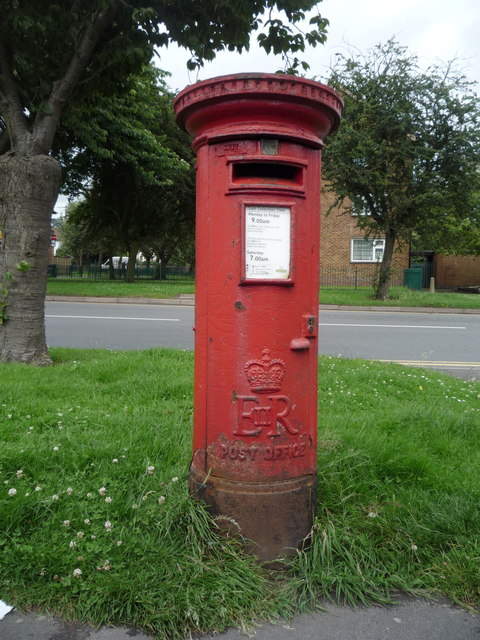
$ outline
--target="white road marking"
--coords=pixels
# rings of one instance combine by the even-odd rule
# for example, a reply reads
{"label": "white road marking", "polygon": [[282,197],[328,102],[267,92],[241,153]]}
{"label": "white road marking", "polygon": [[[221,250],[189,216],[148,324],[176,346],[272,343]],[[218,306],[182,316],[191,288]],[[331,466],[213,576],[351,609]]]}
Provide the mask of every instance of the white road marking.
{"label": "white road marking", "polygon": [[166,322],[178,322],[181,320],[178,318],[156,318],[134,317],[126,317],[104,316],[71,315],[57,315],[47,314],[46,317],[49,318],[63,318],[76,319],[115,320],[141,321]]}
{"label": "white road marking", "polygon": [[392,363],[410,366],[429,367],[435,367],[452,369],[471,368],[480,368],[480,362],[460,362],[438,361],[409,360],[382,360],[376,360],[379,362]]}
{"label": "white road marking", "polygon": [[466,326],[439,326],[435,325],[431,326],[427,325],[405,325],[383,324],[374,324],[340,323],[327,323],[319,322],[319,326],[346,327],[350,326],[355,327],[380,328],[420,329],[427,329],[431,330],[434,329],[451,330],[449,329],[458,330],[466,330]]}

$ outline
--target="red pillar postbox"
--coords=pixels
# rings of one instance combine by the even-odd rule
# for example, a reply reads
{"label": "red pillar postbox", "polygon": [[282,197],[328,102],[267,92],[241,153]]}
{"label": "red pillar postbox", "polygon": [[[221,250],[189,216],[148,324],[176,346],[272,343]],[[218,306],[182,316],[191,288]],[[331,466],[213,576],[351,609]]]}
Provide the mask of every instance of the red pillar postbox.
{"label": "red pillar postbox", "polygon": [[198,164],[196,252],[194,450],[190,476],[190,489],[209,504],[213,512],[234,519],[244,536],[253,542],[253,551],[265,561],[293,551],[309,531],[313,521],[315,496],[317,411],[317,358],[320,171],[322,140],[339,122],[343,102],[332,89],[307,79],[288,76],[252,73],[218,77],[189,86],[178,95],[174,104],[179,124],[193,135]]}

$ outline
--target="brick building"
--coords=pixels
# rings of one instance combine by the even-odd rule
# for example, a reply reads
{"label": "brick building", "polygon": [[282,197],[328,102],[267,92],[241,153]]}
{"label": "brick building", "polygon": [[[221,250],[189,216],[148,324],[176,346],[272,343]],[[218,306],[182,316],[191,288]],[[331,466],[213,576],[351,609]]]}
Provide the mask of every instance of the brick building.
{"label": "brick building", "polygon": [[[357,216],[343,213],[334,209],[327,216],[326,214],[334,199],[334,194],[322,192],[321,203],[321,216],[320,265],[321,287],[350,287],[371,286],[376,271],[383,255],[384,240],[382,236],[365,239],[363,231],[357,226]],[[434,251],[416,252],[411,255],[407,244],[397,245],[394,255],[392,267],[392,285],[396,286],[403,285],[403,270],[410,266],[424,265],[425,271],[423,286],[428,288],[430,276],[435,278],[436,289],[455,289],[459,287],[480,286],[480,256],[445,256]]]}
{"label": "brick building", "polygon": [[[321,286],[328,287],[350,287],[371,286],[376,272],[383,256],[384,239],[381,235],[365,239],[364,233],[357,225],[357,216],[342,213],[337,209],[333,209],[327,216],[326,214],[334,199],[334,194],[322,192],[321,201],[321,211],[320,268]],[[401,247],[397,246],[394,255],[392,267],[393,271],[392,284],[400,286],[403,282],[403,270],[409,266],[409,253],[408,246]]]}

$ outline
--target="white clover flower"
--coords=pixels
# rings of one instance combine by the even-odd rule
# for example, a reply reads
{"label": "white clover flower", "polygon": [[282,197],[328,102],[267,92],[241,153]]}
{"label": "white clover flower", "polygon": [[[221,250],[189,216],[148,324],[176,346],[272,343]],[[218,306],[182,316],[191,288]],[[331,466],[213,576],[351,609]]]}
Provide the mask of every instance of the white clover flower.
{"label": "white clover flower", "polygon": [[172,483],[174,483],[178,482],[179,478],[177,477],[173,477],[171,480]]}
{"label": "white clover flower", "polygon": [[120,546],[124,543],[120,540],[118,540],[116,543],[117,546]]}
{"label": "white clover flower", "polygon": [[42,490],[42,489],[41,485],[37,485],[35,488],[35,491],[38,492]]}
{"label": "white clover flower", "polygon": [[18,478],[22,478],[24,476],[23,469],[20,469],[16,471],[16,477]]}
{"label": "white clover flower", "polygon": [[59,446],[54,446],[53,449],[53,451],[57,451],[59,450]]}
{"label": "white clover flower", "polygon": [[60,500],[59,499],[59,495],[57,494],[53,494],[55,495],[52,495],[51,499],[54,501]]}
{"label": "white clover flower", "polygon": [[107,491],[108,490],[104,487],[101,487],[98,491],[99,494],[103,496],[106,495]]}
{"label": "white clover flower", "polygon": [[411,550],[415,552],[419,549],[418,548],[417,545],[413,544],[411,546]]}
{"label": "white clover flower", "polygon": [[111,503],[112,502],[112,498],[109,496],[108,495],[105,499],[106,504],[107,503]]}
{"label": "white clover flower", "polygon": [[137,504],[132,504],[132,509],[138,509],[139,507],[139,505]]}
{"label": "white clover flower", "polygon": [[70,525],[70,520],[65,520],[64,519],[63,524],[65,527],[69,527]]}
{"label": "white clover flower", "polygon": [[92,540],[96,539],[96,535],[93,534],[90,536]]}
{"label": "white clover flower", "polygon": [[30,495],[28,491],[26,494],[25,492],[25,497],[28,497]]}
{"label": "white clover flower", "polygon": [[118,464],[118,460],[119,459],[115,458],[113,460],[112,458],[112,463],[114,464]]}
{"label": "white clover flower", "polygon": [[11,488],[10,490],[9,488],[8,495],[11,496],[15,496],[17,493],[17,489],[13,488]]}
{"label": "white clover flower", "polygon": [[68,487],[66,490],[66,492],[68,495],[72,495],[73,493],[73,489],[72,487]]}
{"label": "white clover flower", "polygon": [[82,570],[79,568],[75,568],[73,572],[73,577],[75,577],[76,578],[81,576],[82,574]]}
{"label": "white clover flower", "polygon": [[166,499],[165,496],[160,496],[158,499],[158,504],[162,504],[164,503]]}
{"label": "white clover flower", "polygon": [[82,531],[78,531],[77,534],[76,534],[79,539],[82,539],[84,537],[84,533]]}
{"label": "white clover flower", "polygon": [[90,525],[91,522],[89,518],[85,518],[87,519],[84,519],[84,524],[89,525]]}
{"label": "white clover flower", "polygon": [[88,499],[89,498],[90,498],[94,495],[90,492],[89,492],[86,494]]}
{"label": "white clover flower", "polygon": [[74,540],[73,540],[69,543],[69,547],[71,548],[75,548],[77,546],[77,542]]}
{"label": "white clover flower", "polygon": [[112,523],[108,520],[106,522],[105,520],[104,526],[107,531],[111,531],[113,527]]}
{"label": "white clover flower", "polygon": [[153,474],[155,470],[155,467],[152,465],[151,465],[147,467],[147,473],[149,474]]}
{"label": "white clover flower", "polygon": [[370,511],[368,514],[368,517],[373,518],[374,518],[378,517],[378,513],[374,511]]}

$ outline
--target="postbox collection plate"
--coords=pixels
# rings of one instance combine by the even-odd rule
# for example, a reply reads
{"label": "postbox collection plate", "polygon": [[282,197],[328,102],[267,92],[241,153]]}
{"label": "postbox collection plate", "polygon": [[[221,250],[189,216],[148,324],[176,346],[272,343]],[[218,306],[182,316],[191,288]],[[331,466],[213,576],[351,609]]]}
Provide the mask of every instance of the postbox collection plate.
{"label": "postbox collection plate", "polygon": [[244,255],[245,271],[244,278],[248,280],[266,280],[270,279],[277,280],[282,280],[290,278],[291,256],[291,212],[290,207],[245,205],[245,224]]}

